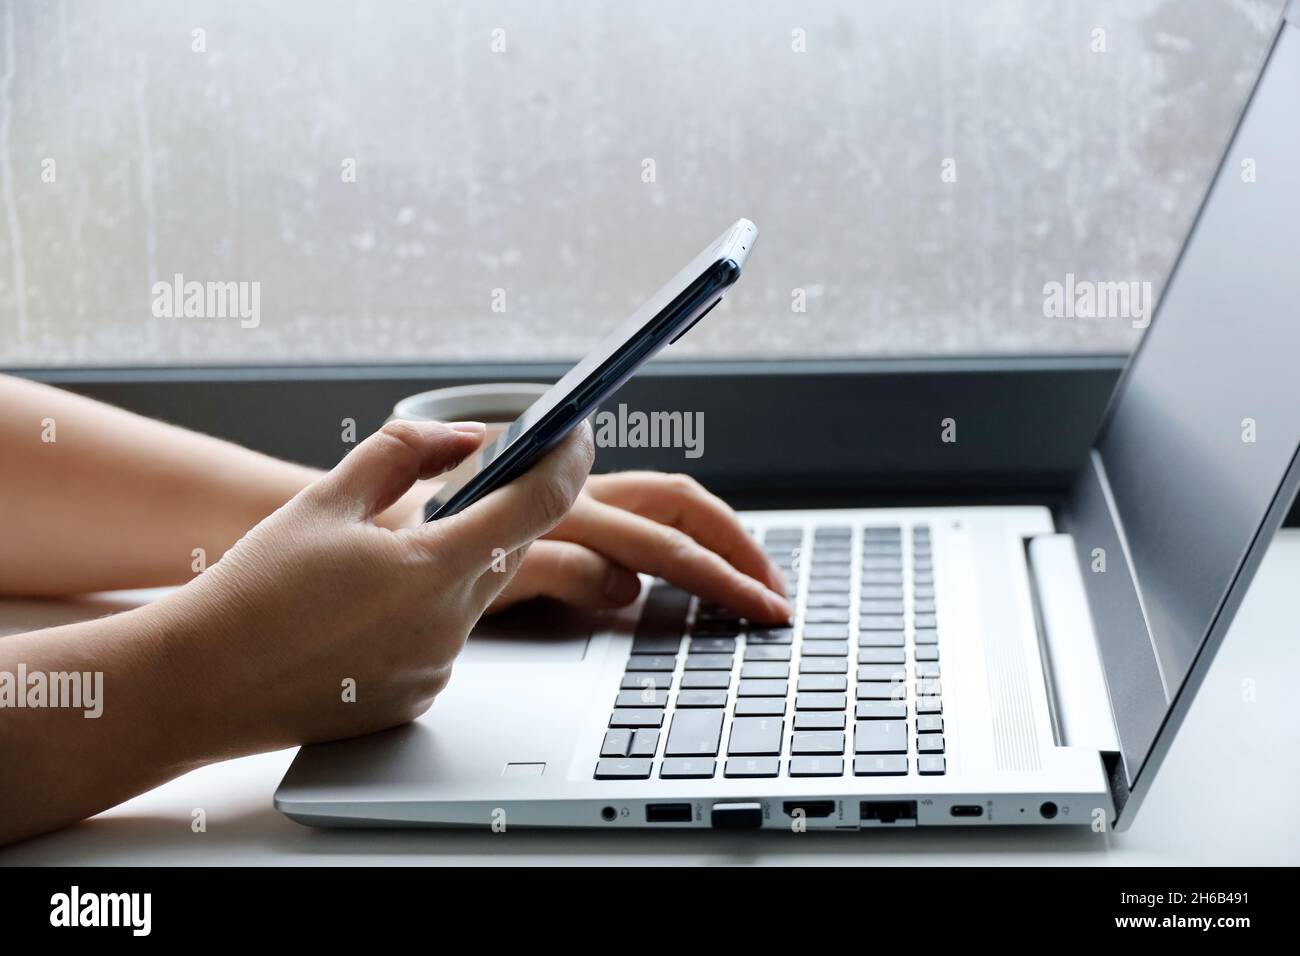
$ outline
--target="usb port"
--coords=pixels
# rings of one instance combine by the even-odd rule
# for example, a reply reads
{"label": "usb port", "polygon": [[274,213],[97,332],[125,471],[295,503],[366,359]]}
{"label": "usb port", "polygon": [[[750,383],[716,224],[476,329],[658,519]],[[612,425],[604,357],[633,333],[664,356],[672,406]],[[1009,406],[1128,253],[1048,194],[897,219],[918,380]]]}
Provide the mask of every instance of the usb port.
{"label": "usb port", "polygon": [[835,814],[836,802],[832,800],[812,800],[806,801],[792,800],[784,802],[783,809],[786,815],[793,817],[797,811],[802,811],[805,818],[828,818]]}
{"label": "usb port", "polygon": [[646,821],[652,823],[662,823],[693,822],[693,811],[691,803],[665,803],[663,804],[650,804],[646,806]]}
{"label": "usb port", "polygon": [[983,807],[979,805],[953,805],[950,809],[950,815],[954,817],[981,817],[983,814]]}
{"label": "usb port", "polygon": [[862,801],[860,805],[860,820],[888,825],[903,822],[915,823],[917,815],[917,801]]}

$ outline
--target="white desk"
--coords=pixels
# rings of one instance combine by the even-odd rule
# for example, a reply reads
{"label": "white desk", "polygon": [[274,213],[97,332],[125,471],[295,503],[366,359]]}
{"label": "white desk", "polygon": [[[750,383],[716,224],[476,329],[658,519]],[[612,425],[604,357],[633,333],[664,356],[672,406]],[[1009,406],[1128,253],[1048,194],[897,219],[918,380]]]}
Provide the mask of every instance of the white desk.
{"label": "white desk", "polygon": [[[1128,833],[1097,835],[1084,828],[869,831],[856,834],[718,832],[630,834],[607,832],[316,831],[292,823],[272,809],[271,796],[294,751],[260,755],[201,769],[69,829],[0,851],[0,865],[107,864],[636,864],[640,865],[743,864],[1148,864],[1300,864],[1300,817],[1295,808],[1300,788],[1300,731],[1295,711],[1296,679],[1300,672],[1300,531],[1283,531],[1273,545],[1133,828]],[[104,606],[0,602],[0,635],[102,613]],[[198,806],[207,812],[207,833],[191,833],[191,812]],[[1254,681],[1254,702],[1242,694],[1244,681]]]}

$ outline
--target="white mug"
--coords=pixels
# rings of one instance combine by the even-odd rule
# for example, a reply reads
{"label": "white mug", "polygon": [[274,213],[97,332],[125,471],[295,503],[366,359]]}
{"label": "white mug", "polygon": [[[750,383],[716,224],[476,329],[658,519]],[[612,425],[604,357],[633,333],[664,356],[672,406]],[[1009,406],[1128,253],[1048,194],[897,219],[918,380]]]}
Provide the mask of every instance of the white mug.
{"label": "white mug", "polygon": [[441,478],[446,482],[461,482],[474,474],[479,468],[483,454],[503,431],[549,389],[550,385],[533,383],[491,383],[449,387],[422,392],[404,398],[396,404],[389,419],[484,422],[487,434],[479,450]]}

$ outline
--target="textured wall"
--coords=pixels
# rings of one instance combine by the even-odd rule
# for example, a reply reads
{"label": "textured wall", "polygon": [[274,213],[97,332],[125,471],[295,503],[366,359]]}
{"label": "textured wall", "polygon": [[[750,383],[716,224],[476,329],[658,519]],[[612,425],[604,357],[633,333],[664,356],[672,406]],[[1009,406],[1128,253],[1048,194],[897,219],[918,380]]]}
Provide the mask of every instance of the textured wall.
{"label": "textured wall", "polygon": [[[1128,348],[1136,335],[1127,320],[1044,319],[1042,285],[1072,273],[1105,281],[1163,280],[1257,67],[1279,3],[1274,0],[1112,0],[1108,2],[822,2],[478,3],[0,0],[0,365],[574,357],[738,214],[754,218],[763,233],[749,271],[729,300],[675,349],[674,354],[713,355],[1094,351]],[[180,272],[189,280],[259,282],[260,325],[245,329],[237,319],[155,316],[152,283]],[[807,290],[807,312],[791,312],[793,289]],[[955,159],[956,182],[941,179],[944,158]],[[505,312],[493,311],[493,289],[505,289]],[[644,160],[654,159],[654,182],[643,182]]]}

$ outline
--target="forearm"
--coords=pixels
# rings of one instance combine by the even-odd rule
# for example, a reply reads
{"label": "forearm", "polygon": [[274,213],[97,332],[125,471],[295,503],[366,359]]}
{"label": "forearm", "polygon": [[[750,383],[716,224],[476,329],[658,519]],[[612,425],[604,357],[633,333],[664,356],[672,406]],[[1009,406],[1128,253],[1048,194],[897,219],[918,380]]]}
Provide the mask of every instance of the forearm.
{"label": "forearm", "polygon": [[173,607],[155,605],[92,621],[0,638],[0,845],[75,822],[158,785],[215,757],[214,748],[203,713],[207,692],[198,685],[205,677],[186,665],[181,657],[189,643]]}
{"label": "forearm", "polygon": [[318,472],[45,386],[0,376],[0,594],[56,595],[178,583],[191,579],[197,569],[214,563],[240,537],[316,477]]}

